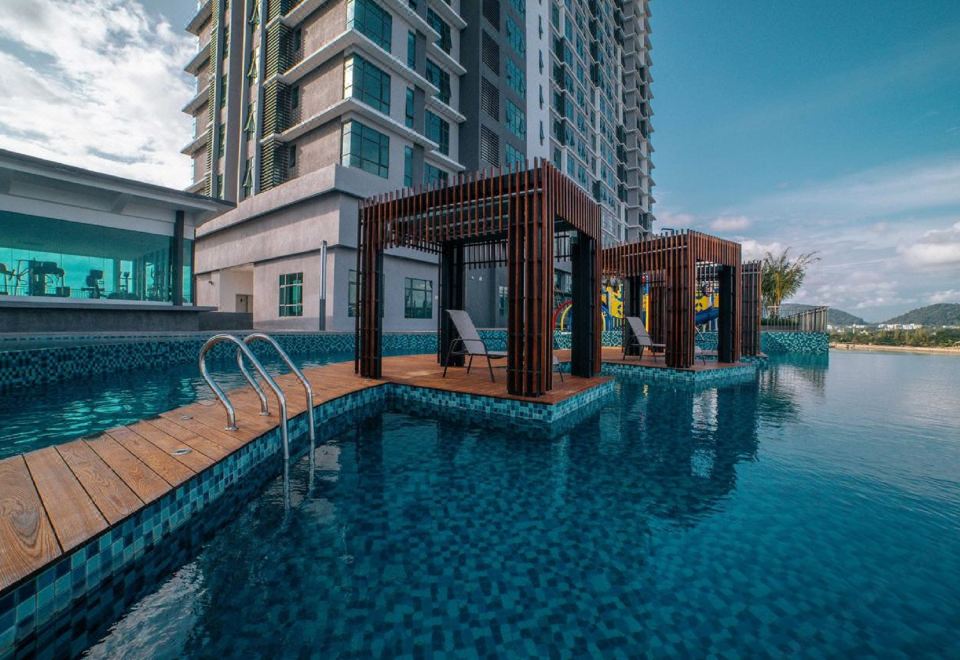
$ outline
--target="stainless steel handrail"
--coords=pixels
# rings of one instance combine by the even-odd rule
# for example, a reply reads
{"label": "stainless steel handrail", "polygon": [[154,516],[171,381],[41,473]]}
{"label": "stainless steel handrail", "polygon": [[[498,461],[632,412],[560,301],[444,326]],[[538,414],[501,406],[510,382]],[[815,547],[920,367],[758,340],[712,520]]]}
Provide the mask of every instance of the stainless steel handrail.
{"label": "stainless steel handrail", "polygon": [[257,372],[267,384],[277,397],[280,409],[281,424],[280,428],[285,460],[289,460],[289,442],[287,424],[287,409],[286,400],[282,390],[251,351],[247,345],[233,335],[225,334],[218,334],[209,338],[200,349],[199,358],[199,366],[201,375],[226,410],[228,421],[226,430],[237,431],[235,410],[223,390],[212,378],[207,369],[205,360],[207,352],[215,345],[222,342],[230,342],[235,344],[242,355],[249,359]]}
{"label": "stainless steel handrail", "polygon": [[261,406],[260,416],[269,416],[269,409],[268,400],[264,392],[253,375],[249,373],[245,365],[243,352],[238,347],[237,354],[237,363],[241,372],[247,381],[254,390],[260,400]]}
{"label": "stainless steel handrail", "polygon": [[[309,430],[310,450],[309,461],[312,474],[315,458],[315,424],[312,386],[299,368],[293,362],[289,356],[272,337],[264,333],[254,332],[244,337],[243,342],[248,345],[255,341],[264,341],[272,346],[291,371],[303,385],[305,391],[307,406],[307,417]],[[238,349],[238,362],[243,369],[243,355]]]}

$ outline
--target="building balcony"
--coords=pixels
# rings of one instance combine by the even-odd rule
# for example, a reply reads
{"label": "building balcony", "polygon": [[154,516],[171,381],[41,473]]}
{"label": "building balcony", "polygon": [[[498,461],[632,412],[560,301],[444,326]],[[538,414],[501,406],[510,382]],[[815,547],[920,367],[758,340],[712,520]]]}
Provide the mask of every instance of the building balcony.
{"label": "building balcony", "polygon": [[195,96],[182,108],[182,112],[187,114],[194,115],[204,104],[208,102],[209,92],[209,82],[208,82],[199,88]]}
{"label": "building balcony", "polygon": [[209,141],[210,132],[209,127],[205,129],[189,143],[181,149],[180,153],[187,155],[192,155],[207,145]]}
{"label": "building balcony", "polygon": [[186,30],[192,34],[199,36],[201,26],[210,18],[212,11],[212,0],[204,0],[198,3],[198,7],[197,12],[186,27]]}
{"label": "building balcony", "polygon": [[208,62],[210,58],[210,50],[209,45],[200,48],[196,54],[184,68],[184,71],[193,75],[197,75],[206,62]]}
{"label": "building balcony", "polygon": [[454,29],[458,30],[462,30],[467,27],[467,23],[453,7],[444,0],[430,3],[430,7]]}

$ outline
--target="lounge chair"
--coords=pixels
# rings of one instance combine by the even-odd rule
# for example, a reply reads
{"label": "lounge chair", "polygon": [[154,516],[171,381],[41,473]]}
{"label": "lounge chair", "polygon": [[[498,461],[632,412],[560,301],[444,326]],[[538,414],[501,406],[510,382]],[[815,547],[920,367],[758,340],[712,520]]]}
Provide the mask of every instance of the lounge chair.
{"label": "lounge chair", "polygon": [[[444,365],[443,377],[446,376],[450,356],[462,356],[469,357],[467,365],[467,373],[469,373],[472,366],[472,360],[474,356],[482,356],[487,358],[491,381],[495,382],[494,374],[491,360],[506,358],[508,353],[504,351],[489,351],[476,329],[468,313],[463,310],[447,310],[459,336],[451,341]],[[560,363],[557,356],[552,354],[552,363],[560,376],[561,382],[564,382],[563,373],[560,368]],[[459,345],[459,349],[455,348]]]}
{"label": "lounge chair", "polygon": [[[703,349],[700,345],[695,345],[695,359],[697,358],[701,359],[702,363],[705,365],[707,361],[707,356],[716,357],[718,353],[714,350]],[[696,334],[696,340],[704,340],[705,336],[703,332],[697,327]]]}
{"label": "lounge chair", "polygon": [[665,351],[665,344],[658,343],[654,343],[647,332],[643,322],[639,317],[625,317],[633,336],[632,340],[629,344],[624,346],[624,359],[626,359],[626,350],[634,345],[640,347],[640,352],[638,358],[642,360],[644,349],[649,348],[654,356],[659,349],[662,356]]}
{"label": "lounge chair", "polygon": [[446,377],[450,356],[459,356],[470,357],[466,368],[469,374],[472,364],[473,356],[482,356],[487,358],[488,365],[491,381],[495,382],[492,366],[492,360],[506,358],[508,353],[504,351],[490,351],[476,329],[468,313],[463,310],[447,310],[451,320],[454,325],[458,336],[451,341],[444,364],[443,377]]}

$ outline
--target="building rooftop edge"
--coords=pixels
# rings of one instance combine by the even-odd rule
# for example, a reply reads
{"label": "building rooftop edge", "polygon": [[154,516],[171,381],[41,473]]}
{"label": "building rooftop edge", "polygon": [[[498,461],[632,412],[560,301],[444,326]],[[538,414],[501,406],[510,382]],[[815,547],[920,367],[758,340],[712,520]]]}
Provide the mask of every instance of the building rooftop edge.
{"label": "building rooftop edge", "polygon": [[234,203],[159,185],[95,171],[0,148],[0,169],[32,169],[34,174],[60,180],[73,179],[73,183],[95,187],[102,187],[106,183],[121,192],[141,195],[159,201],[187,207],[183,209],[198,212],[223,212],[236,207]]}

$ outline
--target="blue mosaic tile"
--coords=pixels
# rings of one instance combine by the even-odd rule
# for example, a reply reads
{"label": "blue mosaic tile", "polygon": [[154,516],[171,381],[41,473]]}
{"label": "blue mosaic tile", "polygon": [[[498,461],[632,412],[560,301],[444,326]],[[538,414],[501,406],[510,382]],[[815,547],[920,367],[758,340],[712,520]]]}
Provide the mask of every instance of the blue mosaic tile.
{"label": "blue mosaic tile", "polygon": [[[0,340],[0,392],[17,387],[50,383],[108,373],[163,367],[194,362],[203,343],[212,333],[200,333],[192,335],[112,337],[108,340],[96,336],[60,338],[64,345],[41,348],[17,349],[17,341]],[[353,352],[355,343],[354,333],[278,333],[272,335],[288,353],[304,355]],[[436,333],[384,333],[383,349],[386,354],[432,353],[437,351]],[[231,345],[221,344],[214,347],[209,354],[211,360],[231,358],[235,349]],[[251,349],[259,358],[271,357],[271,349],[263,343],[255,343]],[[82,343],[93,340],[97,343]]]}
{"label": "blue mosaic tile", "polygon": [[[224,493],[247,478],[249,473],[270,464],[269,476],[275,475],[280,468],[273,459],[279,456],[281,447],[279,429],[265,434],[224,459],[213,469],[203,472],[139,511],[118,527],[108,530],[72,551],[38,574],[0,596],[0,657],[4,657],[31,635],[78,600],[98,593],[109,578],[135,561],[156,554],[148,552],[194,518],[196,514],[221,498]],[[386,394],[382,385],[348,394],[315,406],[315,420],[326,433],[338,427],[337,420],[356,420],[380,413]],[[293,419],[292,426],[301,430],[301,435],[291,437],[291,453],[308,450],[305,413]]]}

